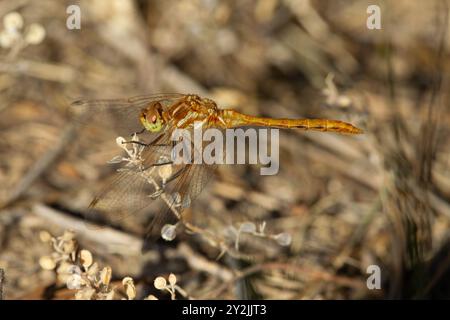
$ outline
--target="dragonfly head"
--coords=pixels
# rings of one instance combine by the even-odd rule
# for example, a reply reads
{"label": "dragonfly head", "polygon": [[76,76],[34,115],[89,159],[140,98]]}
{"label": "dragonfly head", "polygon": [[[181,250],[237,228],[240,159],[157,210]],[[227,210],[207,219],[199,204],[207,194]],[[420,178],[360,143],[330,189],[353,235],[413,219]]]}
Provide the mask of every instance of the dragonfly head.
{"label": "dragonfly head", "polygon": [[145,129],[150,131],[153,132],[158,132],[162,129],[164,124],[164,120],[162,116],[162,108],[161,104],[158,102],[153,104],[152,104],[146,108],[141,111],[140,120]]}

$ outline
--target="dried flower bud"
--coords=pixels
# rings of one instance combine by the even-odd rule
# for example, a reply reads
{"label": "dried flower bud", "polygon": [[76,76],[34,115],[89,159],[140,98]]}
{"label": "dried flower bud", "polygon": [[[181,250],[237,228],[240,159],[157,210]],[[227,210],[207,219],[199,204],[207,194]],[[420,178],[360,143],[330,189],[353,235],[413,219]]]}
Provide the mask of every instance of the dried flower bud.
{"label": "dried flower bud", "polygon": [[[163,165],[158,167],[158,173],[161,178],[162,179],[164,183],[172,176],[173,168],[172,170],[172,165],[168,164],[169,165]],[[164,163],[163,161],[162,163]]]}
{"label": "dried flower bud", "polygon": [[124,148],[126,140],[122,137],[120,136],[116,138],[116,143],[119,147]]}
{"label": "dried flower bud", "polygon": [[20,38],[20,34],[11,32],[1,32],[0,35],[0,46],[3,48],[11,48],[15,42],[19,40]]}
{"label": "dried flower bud", "polygon": [[107,286],[110,282],[111,281],[112,271],[110,267],[105,267],[101,270],[100,275],[100,279],[103,284]]}
{"label": "dried flower bud", "polygon": [[43,26],[39,24],[35,23],[32,23],[28,28],[24,36],[25,41],[29,44],[36,45],[41,43],[44,39],[46,35],[46,32]]}
{"label": "dried flower bud", "polygon": [[54,259],[52,257],[48,256],[44,256],[39,259],[39,263],[42,268],[46,270],[52,270],[56,267],[56,263]]}
{"label": "dried flower bud", "polygon": [[164,289],[168,286],[167,285],[166,279],[160,276],[161,277],[157,277],[154,281],[154,287],[159,290],[163,290]]}
{"label": "dried flower bud", "polygon": [[4,26],[6,30],[18,30],[22,28],[24,23],[22,16],[17,12],[11,12],[4,16],[3,21]]}
{"label": "dried flower bud", "polygon": [[175,286],[176,282],[177,282],[177,278],[176,278],[175,274],[171,273],[168,278],[169,282],[169,283],[171,286]]}
{"label": "dried flower bud", "polygon": [[132,278],[130,277],[126,277],[122,280],[122,284],[124,285],[128,299],[131,300],[135,299],[136,295],[136,289]]}
{"label": "dried flower bud", "polygon": [[286,233],[281,233],[274,236],[275,241],[276,240],[279,245],[284,246],[288,246],[291,244],[292,240],[292,238],[290,234]]}
{"label": "dried flower bud", "polygon": [[50,242],[52,238],[51,234],[47,231],[43,230],[44,231],[40,231],[39,236],[40,240],[45,243],[48,242]]}
{"label": "dried flower bud", "polygon": [[81,250],[80,253],[80,257],[81,263],[86,269],[90,267],[91,266],[93,262],[93,258],[91,252],[87,250]]}
{"label": "dried flower bud", "polygon": [[158,298],[157,297],[153,295],[150,295],[146,297],[145,300],[158,300]]}
{"label": "dried flower bud", "polygon": [[164,240],[169,241],[171,241],[175,239],[176,235],[176,225],[168,224],[167,224],[163,226],[161,230],[161,236]]}

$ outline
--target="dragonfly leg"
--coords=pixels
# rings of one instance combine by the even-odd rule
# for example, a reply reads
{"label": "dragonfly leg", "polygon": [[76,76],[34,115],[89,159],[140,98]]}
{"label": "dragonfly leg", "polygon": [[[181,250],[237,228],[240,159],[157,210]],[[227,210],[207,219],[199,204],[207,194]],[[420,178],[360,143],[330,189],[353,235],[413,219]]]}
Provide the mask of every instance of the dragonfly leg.
{"label": "dragonfly leg", "polygon": [[146,130],[144,127],[142,130],[138,132],[133,132],[135,133],[131,134],[131,136],[138,135],[139,135],[145,132]]}
{"label": "dragonfly leg", "polygon": [[151,164],[150,163],[149,168],[157,166],[160,166],[173,164],[173,161],[168,161],[164,162]]}
{"label": "dragonfly leg", "polygon": [[124,141],[123,144],[135,144],[140,145],[146,147],[151,147],[149,146],[156,147],[168,147],[173,145],[171,144],[162,144],[146,143],[139,141]]}
{"label": "dragonfly leg", "polygon": [[137,141],[125,141],[121,143],[126,144],[135,144],[140,145],[146,147],[150,146],[151,145],[143,142]]}
{"label": "dragonfly leg", "polygon": [[[124,141],[123,144],[137,144],[146,147],[150,146],[165,147],[172,145],[170,144],[157,144],[157,143],[164,135],[165,134],[161,134],[152,141],[150,143],[146,143],[139,141],[132,141],[134,140],[128,141]],[[144,130],[138,133],[139,134],[143,133]]]}

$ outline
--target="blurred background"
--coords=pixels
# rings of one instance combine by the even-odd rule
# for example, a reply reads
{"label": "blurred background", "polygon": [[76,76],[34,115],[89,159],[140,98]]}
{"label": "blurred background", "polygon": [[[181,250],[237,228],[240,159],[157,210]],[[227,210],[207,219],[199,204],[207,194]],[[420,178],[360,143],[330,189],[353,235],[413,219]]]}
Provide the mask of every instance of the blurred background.
{"label": "blurred background", "polygon": [[[449,253],[450,191],[448,84],[448,1],[434,1],[194,0],[137,1],[125,0],[66,1],[1,0],[0,9],[0,267],[6,272],[2,284],[5,299],[33,299],[112,298],[111,287],[116,286],[114,297],[171,299],[170,290],[165,290],[160,277],[178,285],[177,298],[228,299],[347,299],[450,298],[450,257]],[[258,165],[223,166],[185,214],[201,224],[203,232],[182,232],[172,241],[144,242],[146,216],[133,216],[113,224],[107,218],[87,222],[83,214],[96,191],[106,184],[113,170],[106,162],[118,153],[112,123],[99,121],[101,115],[93,115],[91,126],[78,126],[68,105],[77,98],[121,98],[144,94],[168,92],[195,93],[214,99],[219,105],[253,115],[296,118],[302,117],[340,119],[364,128],[365,134],[357,137],[295,131],[280,131],[280,172],[273,176],[260,176]],[[368,6],[376,4],[381,8],[381,30],[367,29]],[[73,12],[69,5],[78,5],[81,15],[81,28],[70,30],[65,23]],[[374,290],[367,286],[367,278],[373,274],[373,265],[378,266],[380,279]],[[265,223],[264,237],[249,232]],[[102,284],[85,284],[85,277]]]}

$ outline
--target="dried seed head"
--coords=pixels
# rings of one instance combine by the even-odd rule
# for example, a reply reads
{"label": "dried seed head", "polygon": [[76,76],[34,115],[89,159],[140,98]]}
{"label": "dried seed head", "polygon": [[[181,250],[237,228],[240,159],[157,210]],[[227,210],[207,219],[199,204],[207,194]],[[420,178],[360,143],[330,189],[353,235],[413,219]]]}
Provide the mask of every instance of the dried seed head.
{"label": "dried seed head", "polygon": [[168,278],[169,282],[169,283],[171,286],[175,286],[176,282],[177,282],[177,278],[176,278],[175,274],[171,273]]}
{"label": "dried seed head", "polygon": [[80,261],[84,268],[88,268],[92,265],[93,261],[93,258],[91,252],[87,250],[81,250],[80,253]]}
{"label": "dried seed head", "polygon": [[125,277],[122,281],[122,283],[125,288],[126,293],[129,300],[132,300],[136,298],[136,289],[132,278],[130,277]]}
{"label": "dried seed head", "polygon": [[136,289],[134,285],[131,285],[126,287],[126,293],[129,300],[134,300],[136,297]]}
{"label": "dried seed head", "polygon": [[56,263],[54,259],[52,257],[48,256],[44,256],[39,259],[39,263],[42,268],[46,270],[52,270],[56,267]]}
{"label": "dried seed head", "polygon": [[32,23],[28,28],[24,36],[25,41],[29,44],[31,44],[35,45],[39,44],[44,40],[46,33],[46,32],[43,26],[39,24],[35,23]]}
{"label": "dried seed head", "polygon": [[164,289],[168,286],[167,285],[166,279],[160,276],[161,277],[157,277],[154,281],[154,287],[159,290],[163,290]]}
{"label": "dried seed head", "polygon": [[39,236],[40,240],[45,243],[48,242],[50,242],[52,238],[51,234],[47,231],[43,230],[44,231],[40,231]]}
{"label": "dried seed head", "polygon": [[158,167],[158,175],[160,176],[164,183],[169,179],[172,175],[173,170],[171,165],[169,164],[167,165],[163,165]]}
{"label": "dried seed head", "polygon": [[16,33],[6,32],[4,31],[0,33],[0,46],[3,48],[11,48],[15,42],[19,40],[20,38],[20,34]]}
{"label": "dried seed head", "polygon": [[116,138],[116,143],[119,147],[124,148],[126,140],[122,137],[120,136]]}
{"label": "dried seed head", "polygon": [[110,281],[111,281],[112,271],[110,267],[105,267],[101,270],[100,275],[100,279],[102,283],[106,286],[109,285]]}
{"label": "dried seed head", "polygon": [[290,234],[283,232],[285,233],[281,233],[274,236],[274,238],[277,242],[279,245],[284,246],[288,246],[291,244],[292,240],[292,238]]}
{"label": "dried seed head", "polygon": [[128,284],[133,283],[133,279],[130,277],[124,277],[122,281],[122,285],[130,285]]}
{"label": "dried seed head", "polygon": [[176,237],[176,225],[168,224],[167,224],[163,226],[161,230],[161,236],[164,240],[169,241],[171,241],[175,239]]}
{"label": "dried seed head", "polygon": [[24,23],[22,16],[17,12],[11,12],[4,16],[3,21],[4,26],[6,30],[10,31],[11,30],[18,30],[22,28]]}

